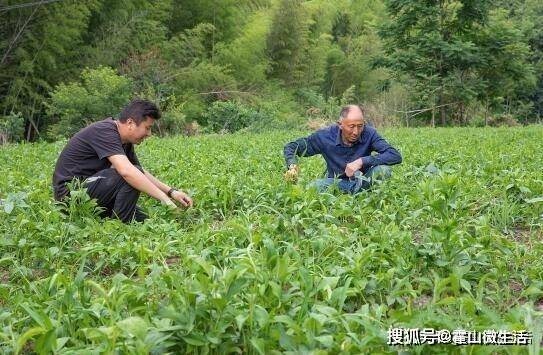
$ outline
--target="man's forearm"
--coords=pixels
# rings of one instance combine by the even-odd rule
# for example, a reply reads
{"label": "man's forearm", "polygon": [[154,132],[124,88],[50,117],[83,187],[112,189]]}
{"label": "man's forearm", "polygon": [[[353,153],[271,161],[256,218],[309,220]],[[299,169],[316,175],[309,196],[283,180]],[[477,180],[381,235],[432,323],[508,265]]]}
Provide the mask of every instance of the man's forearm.
{"label": "man's forearm", "polygon": [[128,172],[124,173],[123,177],[129,185],[141,192],[145,193],[150,196],[162,202],[166,202],[169,199],[165,192],[157,186],[143,173],[139,170],[133,166],[133,169],[129,169]]}
{"label": "man's forearm", "polygon": [[394,148],[391,147],[385,151],[374,156],[372,155],[361,157],[364,166],[368,167],[372,166],[381,165],[393,165],[398,164],[402,162],[402,157],[400,153]]}
{"label": "man's forearm", "polygon": [[[171,201],[177,201],[186,207],[192,207],[193,203],[192,199],[187,194],[180,190],[175,190],[177,191],[171,193],[168,197],[171,197],[172,200],[167,199],[170,203],[174,203]],[[156,188],[161,190],[162,192],[167,194],[172,188],[159,180],[150,173],[144,170],[144,173],[146,177],[151,183],[155,185]]]}
{"label": "man's forearm", "polygon": [[144,170],[144,173],[147,178],[158,188],[163,192],[166,193],[171,189],[171,187],[162,182],[155,177],[149,172],[146,170]]}
{"label": "man's forearm", "polygon": [[292,164],[296,164],[297,160],[296,156],[297,146],[296,142],[290,142],[284,146],[284,157],[287,168]]}
{"label": "man's forearm", "polygon": [[285,161],[287,168],[293,164],[297,164],[298,160],[298,157],[309,157],[317,154],[321,154],[321,149],[319,148],[318,137],[317,139],[314,134],[306,138],[300,138],[296,140],[286,144],[284,147],[284,155]]}

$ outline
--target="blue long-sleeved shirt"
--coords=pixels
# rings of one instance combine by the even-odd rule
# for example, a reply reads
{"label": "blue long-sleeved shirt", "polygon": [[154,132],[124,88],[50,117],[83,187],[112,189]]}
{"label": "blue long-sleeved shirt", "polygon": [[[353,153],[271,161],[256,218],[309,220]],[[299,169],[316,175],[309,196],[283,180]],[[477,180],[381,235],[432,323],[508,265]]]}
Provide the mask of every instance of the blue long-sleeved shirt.
{"label": "blue long-sleeved shirt", "polygon": [[[325,159],[327,166],[327,175],[331,178],[347,178],[345,174],[345,168],[347,164],[361,157],[363,166],[361,171],[365,174],[370,167],[378,165],[392,165],[401,163],[402,157],[400,153],[378,134],[375,128],[366,125],[358,141],[351,146],[346,146],[343,142],[341,136],[341,131],[338,125],[333,125],[317,131],[307,137],[298,139],[286,144],[284,148],[284,155],[287,167],[297,163],[297,156],[309,157],[320,153]],[[371,156],[372,151],[377,152],[377,155]]]}

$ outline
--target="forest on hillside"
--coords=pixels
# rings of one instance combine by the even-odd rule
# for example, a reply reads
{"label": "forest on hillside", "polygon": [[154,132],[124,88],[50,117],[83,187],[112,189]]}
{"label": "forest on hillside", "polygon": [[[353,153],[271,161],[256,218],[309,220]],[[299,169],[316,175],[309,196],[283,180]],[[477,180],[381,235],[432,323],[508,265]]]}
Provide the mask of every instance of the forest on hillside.
{"label": "forest on hillside", "polygon": [[543,2],[536,0],[311,0],[40,0],[0,0],[0,142],[27,140],[52,140],[70,136],[88,123],[116,114],[133,97],[146,97],[158,103],[164,114],[158,129],[160,135],[206,132],[231,132],[243,129],[255,131],[297,128],[334,120],[341,104],[362,103],[370,121],[377,126],[515,125],[540,122],[543,111]]}

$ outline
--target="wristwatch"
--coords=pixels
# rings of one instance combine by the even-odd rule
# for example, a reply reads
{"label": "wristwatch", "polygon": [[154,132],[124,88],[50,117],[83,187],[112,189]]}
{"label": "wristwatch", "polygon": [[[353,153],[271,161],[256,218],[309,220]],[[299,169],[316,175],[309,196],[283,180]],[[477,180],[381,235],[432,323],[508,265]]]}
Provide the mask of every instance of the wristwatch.
{"label": "wristwatch", "polygon": [[172,194],[175,190],[176,192],[176,189],[172,187],[167,193],[167,196],[171,198],[172,196]]}

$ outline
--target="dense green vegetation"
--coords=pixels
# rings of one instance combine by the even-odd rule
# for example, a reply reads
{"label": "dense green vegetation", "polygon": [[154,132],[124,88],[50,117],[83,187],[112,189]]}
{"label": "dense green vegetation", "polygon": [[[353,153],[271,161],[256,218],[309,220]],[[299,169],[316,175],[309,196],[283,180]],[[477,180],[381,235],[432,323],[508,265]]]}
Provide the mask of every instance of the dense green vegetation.
{"label": "dense green vegetation", "polygon": [[[378,0],[182,0],[53,0],[38,2],[23,0],[3,0],[0,9],[0,141],[54,139],[69,136],[90,121],[116,115],[128,98],[145,97],[158,102],[167,115],[160,130],[161,134],[232,130],[255,123],[254,130],[302,127],[306,120],[336,118],[338,105],[345,102],[365,104],[371,120],[387,126],[508,124],[540,122],[543,109],[543,29],[543,3],[538,0],[483,0],[400,1]],[[227,107],[208,110],[214,102],[225,102]],[[239,113],[227,106],[232,103],[240,107]],[[224,117],[230,124],[218,124]]]}
{"label": "dense green vegetation", "polygon": [[174,214],[150,199],[142,199],[152,218],[143,224],[124,225],[118,221],[97,219],[85,193],[75,194],[67,215],[52,203],[51,176],[55,160],[65,142],[9,145],[0,150],[0,353],[39,351],[69,354],[96,352],[115,353],[278,353],[396,353],[401,349],[386,346],[388,327],[484,330],[488,329],[527,330],[534,332],[533,345],[522,347],[424,345],[407,349],[415,353],[539,354],[543,331],[542,305],[543,289],[543,181],[541,177],[543,126],[505,128],[441,128],[390,129],[382,132],[404,155],[404,163],[393,168],[394,178],[356,197],[332,193],[319,194],[303,186],[323,173],[323,161],[316,157],[303,160],[300,185],[288,185],[283,182],[282,144],[300,134],[293,132],[257,134],[207,135],[196,137],[152,138],[137,149],[143,165],[162,179],[193,193],[195,208]]}

